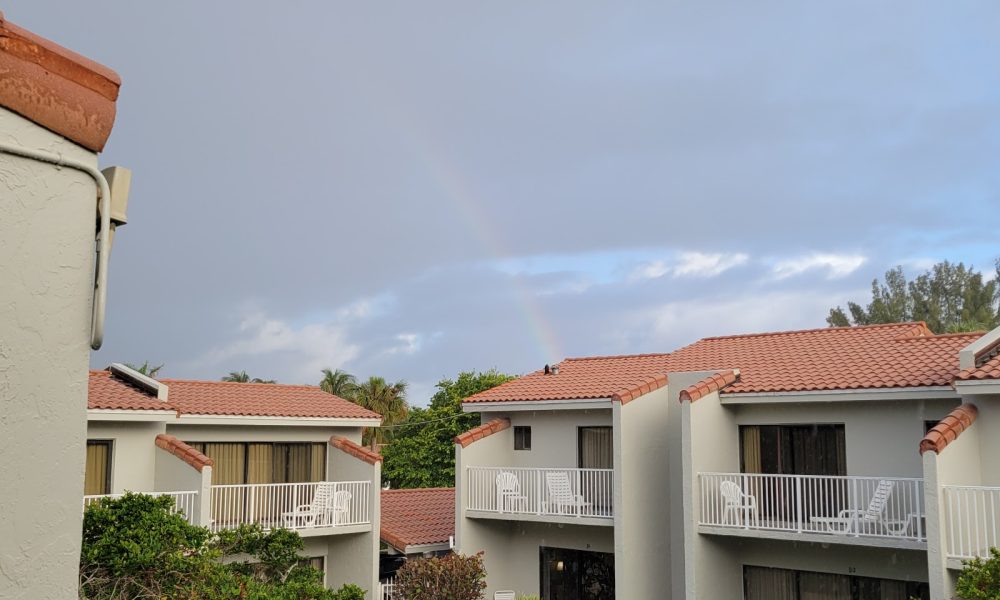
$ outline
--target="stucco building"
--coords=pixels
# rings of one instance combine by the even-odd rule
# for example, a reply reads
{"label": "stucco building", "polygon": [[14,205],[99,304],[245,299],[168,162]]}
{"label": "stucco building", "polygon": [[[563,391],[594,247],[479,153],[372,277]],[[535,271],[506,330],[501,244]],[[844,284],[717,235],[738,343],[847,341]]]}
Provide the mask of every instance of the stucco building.
{"label": "stucco building", "polygon": [[0,324],[0,457],[0,598],[33,600],[76,597],[79,558],[88,364],[91,350],[101,346],[112,222],[112,193],[105,177],[98,169],[98,159],[114,124],[120,80],[115,72],[13,24],[0,13]]}
{"label": "stucco building", "polygon": [[305,539],[304,557],[325,573],[326,584],[334,589],[351,582],[375,595],[378,585],[381,456],[360,445],[363,428],[380,425],[381,416],[312,386],[218,382],[148,378],[117,363],[105,371],[91,371],[87,415],[85,503],[127,491],[171,495],[190,522],[216,530],[247,523],[294,529]]}
{"label": "stucco building", "polygon": [[996,506],[1000,507],[999,479],[987,457],[996,454],[996,435],[989,435],[1000,390],[1000,330],[985,334],[934,335],[922,322],[708,338],[669,354],[571,359],[469,398],[464,409],[482,414],[483,425],[456,438],[456,548],[463,553],[486,551],[490,593],[503,589],[555,598],[800,600],[806,598],[857,599],[950,598],[960,559],[983,554],[998,539]]}

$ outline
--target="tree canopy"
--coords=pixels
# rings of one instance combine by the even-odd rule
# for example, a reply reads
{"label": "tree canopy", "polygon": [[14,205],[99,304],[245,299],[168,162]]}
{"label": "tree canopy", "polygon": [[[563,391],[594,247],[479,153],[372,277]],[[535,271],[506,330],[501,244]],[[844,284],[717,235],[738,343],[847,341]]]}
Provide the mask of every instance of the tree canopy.
{"label": "tree canopy", "polygon": [[258,383],[273,384],[277,383],[276,380],[271,379],[267,380],[259,378],[251,378],[245,370],[243,371],[232,371],[220,379],[225,382],[250,383]]}
{"label": "tree canopy", "polygon": [[332,370],[328,368],[322,370],[323,377],[318,386],[324,391],[342,398],[349,399],[353,399],[357,386],[357,382],[355,376],[340,369]]}
{"label": "tree canopy", "polygon": [[132,363],[125,363],[125,366],[139,373],[152,378],[155,378],[164,365],[162,364],[154,366],[150,361],[146,360],[140,366]]}
{"label": "tree canopy", "polygon": [[455,380],[443,379],[437,385],[437,391],[432,398],[428,408],[414,408],[400,425],[394,429],[392,440],[383,450],[383,481],[396,488],[442,487],[453,486],[455,477],[454,436],[480,424],[479,413],[462,413],[461,403],[464,399],[474,394],[504,383],[515,378],[492,369],[485,372],[462,371]]}
{"label": "tree canopy", "polygon": [[381,444],[385,444],[391,434],[391,427],[403,421],[407,416],[409,408],[406,398],[407,385],[405,381],[390,383],[381,377],[372,376],[367,380],[354,386],[351,399],[358,405],[382,415],[382,427],[366,429],[364,433],[364,442],[374,450]]}
{"label": "tree canopy", "polygon": [[960,263],[940,262],[911,281],[907,279],[901,266],[886,272],[884,283],[876,279],[872,282],[872,300],[865,306],[849,301],[846,311],[839,306],[830,310],[827,321],[830,326],[851,326],[914,321],[923,321],[936,333],[988,330],[1000,325],[1000,259],[996,264],[996,276],[989,281],[982,273]]}

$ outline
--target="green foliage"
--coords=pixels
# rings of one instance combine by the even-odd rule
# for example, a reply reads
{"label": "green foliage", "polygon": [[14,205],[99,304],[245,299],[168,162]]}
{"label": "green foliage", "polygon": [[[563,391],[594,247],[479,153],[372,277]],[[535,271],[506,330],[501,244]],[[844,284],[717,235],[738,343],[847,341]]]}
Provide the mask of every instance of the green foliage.
{"label": "green foliage", "polygon": [[365,596],[366,594],[364,590],[357,586],[352,584],[346,584],[338,590],[334,592],[331,600],[365,600]]}
{"label": "green foliage", "polygon": [[454,554],[438,558],[417,559],[408,561],[396,572],[396,583],[398,594],[407,600],[481,600],[486,586],[485,578],[486,574],[482,553],[469,556]]}
{"label": "green foliage", "polygon": [[402,422],[407,416],[409,408],[406,398],[407,383],[403,381],[388,383],[384,378],[372,376],[366,381],[353,386],[353,401],[360,406],[382,415],[382,428],[367,428],[363,435],[365,444],[370,445],[374,449],[379,445],[387,442],[391,434],[391,426]]}
{"label": "green foliage", "polygon": [[[236,598],[247,600],[357,600],[357,595],[337,596],[323,586],[321,573],[312,567],[301,565],[297,551],[302,549],[303,542],[297,533],[281,529],[265,532],[256,526],[246,526],[212,536],[206,528],[190,525],[182,516],[172,513],[173,501],[170,497],[153,497],[137,494],[127,494],[119,499],[105,499],[88,507],[84,515],[83,538],[80,569],[80,598],[91,600],[183,599],[224,600]],[[240,556],[239,560],[219,561],[224,557]]]}
{"label": "green foliage", "polygon": [[126,366],[142,374],[152,378],[155,378],[164,365],[162,364],[154,366],[147,360],[142,363],[142,365],[136,365],[132,363],[125,363]]}
{"label": "green foliage", "polygon": [[353,399],[355,394],[357,385],[356,378],[351,374],[340,369],[332,370],[328,368],[322,369],[323,377],[318,386],[326,392],[345,399]]}
{"label": "green foliage", "polygon": [[456,380],[446,379],[440,381],[428,408],[416,408],[411,410],[407,418],[394,432],[392,442],[383,449],[383,481],[396,488],[453,487],[455,474],[454,437],[480,423],[479,413],[462,413],[461,403],[465,398],[504,383],[515,377],[492,370],[484,372],[461,372]]}
{"label": "green foliage", "polygon": [[251,378],[245,370],[243,371],[232,371],[220,380],[225,382],[248,383],[258,383],[273,384],[277,383],[276,380],[271,379],[267,380],[259,378]]}
{"label": "green foliage", "polygon": [[912,281],[907,281],[901,266],[885,273],[885,283],[880,283],[877,279],[872,282],[872,300],[866,307],[849,301],[847,311],[840,307],[832,308],[826,322],[832,326],[864,325],[913,321],[925,321],[932,331],[939,333],[984,330],[1000,326],[1000,259],[996,264],[997,275],[992,281],[985,281],[983,274],[967,267],[962,263],[955,264],[945,261],[936,265]]}
{"label": "green foliage", "polygon": [[991,556],[987,559],[974,559],[966,562],[956,584],[956,592],[961,600],[1000,600],[1000,550],[992,547],[990,551]]}
{"label": "green foliage", "polygon": [[515,600],[541,600],[540,596],[536,595],[518,595]]}

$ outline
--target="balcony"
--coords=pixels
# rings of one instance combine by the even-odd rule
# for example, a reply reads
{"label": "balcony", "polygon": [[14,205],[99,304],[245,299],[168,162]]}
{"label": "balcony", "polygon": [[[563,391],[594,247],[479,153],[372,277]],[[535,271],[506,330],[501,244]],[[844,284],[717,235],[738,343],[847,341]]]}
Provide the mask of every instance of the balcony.
{"label": "balcony", "polygon": [[468,467],[465,488],[467,492],[466,512],[468,517],[612,526],[614,514],[613,499],[613,469],[473,467]]}
{"label": "balcony", "polygon": [[989,558],[991,547],[1000,547],[1000,487],[964,486],[943,486],[944,511],[942,517],[946,527],[944,543],[950,568],[961,568],[961,561],[976,558]]}
{"label": "balcony", "polygon": [[908,478],[748,474],[730,473],[700,473],[699,480],[701,494],[699,532],[708,534],[848,544],[921,550],[926,547],[923,479]]}
{"label": "balcony", "polygon": [[[163,496],[171,496],[174,500],[174,507],[172,512],[181,514],[187,519],[189,523],[196,524],[195,510],[198,499],[198,491],[181,491],[179,492],[143,492],[144,494],[156,497]],[[112,499],[124,496],[124,494],[108,494],[104,495],[91,495],[83,497],[83,509],[92,504],[97,503],[106,498]]]}
{"label": "balcony", "polygon": [[367,531],[371,530],[370,501],[370,481],[218,485],[211,486],[211,520],[209,527],[214,531],[246,524],[257,524],[266,529],[282,527],[298,531],[303,537]]}

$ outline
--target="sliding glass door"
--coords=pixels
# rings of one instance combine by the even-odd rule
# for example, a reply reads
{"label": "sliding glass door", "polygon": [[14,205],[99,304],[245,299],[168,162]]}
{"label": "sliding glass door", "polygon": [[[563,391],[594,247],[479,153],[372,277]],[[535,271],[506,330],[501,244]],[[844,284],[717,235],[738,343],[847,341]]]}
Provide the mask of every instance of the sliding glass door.
{"label": "sliding glass door", "polygon": [[542,600],[613,600],[615,596],[614,567],[614,554],[556,548],[540,547]]}
{"label": "sliding glass door", "polygon": [[752,566],[744,566],[744,600],[907,600],[914,598],[921,600],[929,600],[929,591],[926,583],[854,576],[842,574],[822,573]]}

